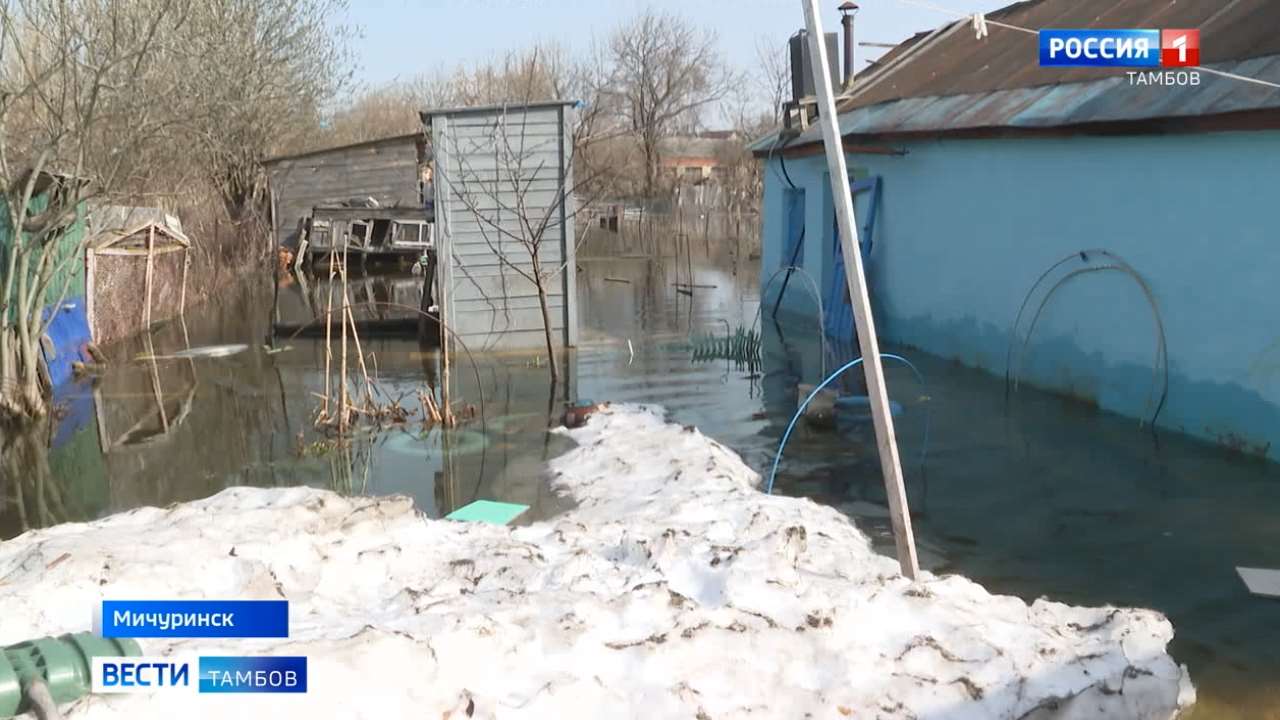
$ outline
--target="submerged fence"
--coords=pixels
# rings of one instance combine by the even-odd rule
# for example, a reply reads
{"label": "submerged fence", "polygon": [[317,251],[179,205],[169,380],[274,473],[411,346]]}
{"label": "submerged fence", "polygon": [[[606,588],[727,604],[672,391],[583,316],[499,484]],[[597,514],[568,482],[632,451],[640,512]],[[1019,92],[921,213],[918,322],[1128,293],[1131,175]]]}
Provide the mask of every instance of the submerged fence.
{"label": "submerged fence", "polygon": [[761,216],[755,208],[666,203],[644,205],[601,205],[584,212],[584,227],[581,233],[588,253],[613,255],[682,256],[688,253],[711,253],[713,248],[729,247],[739,259],[754,259],[759,257],[761,249]]}

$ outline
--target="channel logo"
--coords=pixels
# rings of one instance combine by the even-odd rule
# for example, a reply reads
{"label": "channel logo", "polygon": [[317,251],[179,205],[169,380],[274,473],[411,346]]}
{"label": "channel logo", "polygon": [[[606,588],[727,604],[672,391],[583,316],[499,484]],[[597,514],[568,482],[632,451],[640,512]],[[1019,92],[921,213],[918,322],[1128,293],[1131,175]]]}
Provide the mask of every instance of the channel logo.
{"label": "channel logo", "polygon": [[1161,66],[1166,67],[1196,67],[1200,65],[1200,30],[1173,30],[1167,29],[1162,31],[1161,40]]}
{"label": "channel logo", "polygon": [[94,657],[91,663],[91,692],[96,693],[123,694],[128,693],[150,693],[168,689],[192,692],[195,687],[196,677],[192,670],[194,664],[191,658],[184,658],[156,656],[152,657]]}
{"label": "channel logo", "polygon": [[303,656],[234,656],[158,657],[95,657],[91,665],[91,689],[93,693],[119,694],[169,691],[211,693],[305,693],[307,689],[307,658]]}
{"label": "channel logo", "polygon": [[1039,34],[1039,58],[1041,67],[1091,67],[1156,68],[1195,67],[1200,64],[1200,30],[1190,29],[1114,29],[1110,30],[1088,29],[1042,29]]}

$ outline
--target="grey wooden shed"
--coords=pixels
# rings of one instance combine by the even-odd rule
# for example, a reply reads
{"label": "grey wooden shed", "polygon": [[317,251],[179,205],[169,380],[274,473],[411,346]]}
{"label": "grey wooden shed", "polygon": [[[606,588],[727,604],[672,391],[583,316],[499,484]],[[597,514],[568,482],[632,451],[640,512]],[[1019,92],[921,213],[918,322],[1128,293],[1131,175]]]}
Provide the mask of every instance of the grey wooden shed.
{"label": "grey wooden shed", "polygon": [[[342,234],[352,235],[352,249],[358,252],[377,250],[417,254],[429,243],[429,236],[420,229],[427,221],[424,209],[424,184],[421,170],[429,160],[422,132],[418,132],[263,160],[270,179],[274,232],[280,247],[298,248],[303,225],[312,218],[317,207],[338,210],[337,217],[324,217],[310,239],[312,251],[342,248]],[[334,218],[346,222],[333,228]]]}
{"label": "grey wooden shed", "polygon": [[429,136],[434,166],[434,201],[442,320],[472,349],[544,347],[543,319],[534,277],[541,277],[548,302],[548,324],[561,348],[577,344],[576,280],[571,121],[574,102],[548,102],[525,105],[506,105],[430,110],[421,114]]}

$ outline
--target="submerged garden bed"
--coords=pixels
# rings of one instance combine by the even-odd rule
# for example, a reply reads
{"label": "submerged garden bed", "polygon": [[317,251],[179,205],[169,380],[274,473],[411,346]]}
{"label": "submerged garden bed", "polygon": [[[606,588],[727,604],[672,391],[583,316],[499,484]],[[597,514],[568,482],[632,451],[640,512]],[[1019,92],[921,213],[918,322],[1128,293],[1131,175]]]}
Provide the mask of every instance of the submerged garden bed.
{"label": "submerged garden bed", "polygon": [[30,532],[0,546],[0,644],[89,628],[92,608],[104,598],[289,599],[291,636],[281,640],[155,640],[143,642],[146,654],[307,655],[310,679],[307,695],[214,697],[179,694],[96,696],[77,701],[66,713],[72,718],[223,717],[236,712],[278,717],[520,717],[1041,718],[1172,718],[1195,700],[1189,677],[1164,650],[1174,631],[1166,619],[1149,609],[1085,608],[992,595],[963,577],[925,574],[915,583],[899,577],[895,561],[877,554],[845,515],[807,500],[763,495],[757,477],[736,455],[692,428],[667,423],[657,409],[631,406],[603,409],[582,429],[567,432],[580,446],[550,463],[551,483],[577,503],[572,511],[519,529],[425,519],[406,498],[347,498],[317,489],[229,489],[207,500],[125,512],[99,521]]}

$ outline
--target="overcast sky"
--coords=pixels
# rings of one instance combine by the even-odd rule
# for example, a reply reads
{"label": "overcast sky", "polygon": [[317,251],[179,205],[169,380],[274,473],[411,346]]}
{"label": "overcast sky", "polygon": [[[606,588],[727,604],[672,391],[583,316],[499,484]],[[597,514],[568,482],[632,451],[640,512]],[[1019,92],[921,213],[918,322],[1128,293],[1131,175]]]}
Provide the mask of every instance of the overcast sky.
{"label": "overcast sky", "polygon": [[[362,28],[363,38],[357,42],[358,80],[370,85],[454,68],[461,64],[498,56],[510,49],[524,47],[537,40],[554,39],[576,50],[588,47],[593,36],[603,38],[620,22],[646,7],[681,15],[699,26],[715,29],[727,61],[744,68],[755,63],[757,37],[770,37],[780,48],[785,39],[804,24],[801,0],[449,0],[351,0],[349,23]],[[897,42],[920,30],[931,29],[955,17],[908,0],[855,0],[860,6],[855,34],[858,41]],[[958,13],[989,12],[1009,4],[1013,0],[918,0],[924,4],[950,8]],[[824,30],[839,31],[839,0],[824,0]],[[858,46],[855,65],[860,68],[885,50]]]}

